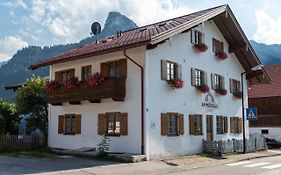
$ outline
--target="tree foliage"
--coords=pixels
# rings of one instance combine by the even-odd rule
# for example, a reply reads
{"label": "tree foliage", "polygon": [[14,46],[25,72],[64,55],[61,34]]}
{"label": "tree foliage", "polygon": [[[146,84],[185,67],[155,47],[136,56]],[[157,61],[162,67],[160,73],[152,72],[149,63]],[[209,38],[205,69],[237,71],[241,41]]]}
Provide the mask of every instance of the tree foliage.
{"label": "tree foliage", "polygon": [[0,99],[0,134],[5,134],[8,132],[12,134],[17,134],[17,131],[19,120],[15,104],[9,103],[5,101],[2,99]]}
{"label": "tree foliage", "polygon": [[28,117],[27,122],[27,132],[30,133],[30,132],[35,130],[36,129],[40,129],[45,135],[47,134],[48,118],[48,113],[47,96],[45,91],[44,90],[45,82],[44,78],[37,76],[35,76],[29,79],[28,78],[26,85],[20,88],[19,89],[16,95],[16,104],[19,114],[30,114],[30,117]]}

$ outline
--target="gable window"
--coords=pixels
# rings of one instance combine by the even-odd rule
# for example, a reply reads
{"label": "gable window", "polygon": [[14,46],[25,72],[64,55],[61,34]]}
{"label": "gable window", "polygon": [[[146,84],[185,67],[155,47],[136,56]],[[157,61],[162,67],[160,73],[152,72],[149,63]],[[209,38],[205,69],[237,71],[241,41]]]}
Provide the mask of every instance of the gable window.
{"label": "gable window", "polygon": [[241,92],[240,85],[240,81],[233,79],[228,80],[230,81],[230,92],[234,94],[237,93]]}
{"label": "gable window", "polygon": [[179,64],[178,63],[167,60],[161,60],[161,79],[164,80],[168,81],[175,80],[181,80],[182,78],[182,66]]}
{"label": "gable window", "polygon": [[189,120],[190,134],[193,135],[203,135],[202,124],[202,115],[194,114],[196,115],[191,115],[189,116]]}
{"label": "gable window", "polygon": [[220,41],[214,38],[212,40],[212,51],[215,53],[219,53],[224,52],[224,46],[223,42]]}
{"label": "gable window", "polygon": [[101,63],[101,73],[102,73],[104,77],[109,77],[122,78],[126,78],[127,74],[127,59],[123,59],[119,60],[116,60],[103,63]]}
{"label": "gable window", "polygon": [[218,115],[217,117],[216,115],[217,130],[217,134],[223,134],[228,132],[228,127],[227,118],[226,116],[222,116]]}
{"label": "gable window", "polygon": [[231,133],[241,133],[242,131],[243,122],[242,118],[236,117],[231,117],[230,119]]}
{"label": "gable window", "polygon": [[66,70],[55,72],[55,80],[59,82],[61,84],[65,83],[66,81],[67,80],[75,76],[75,69],[69,69],[67,70]]}
{"label": "gable window", "polygon": [[196,45],[199,44],[203,44],[204,42],[204,34],[201,32],[197,30],[193,29],[192,29],[190,33],[191,34],[190,38],[191,36],[191,43]]}
{"label": "gable window", "polygon": [[128,135],[128,115],[127,113],[115,112],[110,112],[108,113],[98,114],[98,134],[101,135],[117,136],[124,135]]}
{"label": "gable window", "polygon": [[81,115],[79,114],[66,114],[64,115],[59,115],[58,128],[58,133],[61,134],[70,135],[81,134]]}
{"label": "gable window", "polygon": [[212,88],[212,89],[216,90],[221,89],[225,89],[225,82],[224,77],[218,74],[211,74]]}
{"label": "gable window", "polygon": [[92,72],[91,68],[92,68],[90,64],[89,66],[85,66],[81,68],[81,79],[82,81],[86,81],[88,77],[89,76],[90,76]]}
{"label": "gable window", "polygon": [[161,116],[161,135],[168,136],[172,136],[183,135],[184,133],[184,119],[182,114],[174,113],[162,113]]}
{"label": "gable window", "polygon": [[194,86],[203,86],[207,85],[207,73],[204,71],[199,69],[193,68],[190,70],[192,71],[191,76],[192,76],[191,79],[191,84]]}

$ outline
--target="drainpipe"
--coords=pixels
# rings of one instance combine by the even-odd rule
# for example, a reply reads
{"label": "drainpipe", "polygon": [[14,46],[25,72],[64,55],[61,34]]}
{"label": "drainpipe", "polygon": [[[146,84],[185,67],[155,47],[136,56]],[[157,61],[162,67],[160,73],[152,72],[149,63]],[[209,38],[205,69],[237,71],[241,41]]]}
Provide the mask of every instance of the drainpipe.
{"label": "drainpipe", "polygon": [[142,66],[134,60],[127,55],[126,53],[127,49],[124,49],[123,52],[124,56],[129,60],[139,67],[141,71],[141,154],[144,154],[144,70]]}

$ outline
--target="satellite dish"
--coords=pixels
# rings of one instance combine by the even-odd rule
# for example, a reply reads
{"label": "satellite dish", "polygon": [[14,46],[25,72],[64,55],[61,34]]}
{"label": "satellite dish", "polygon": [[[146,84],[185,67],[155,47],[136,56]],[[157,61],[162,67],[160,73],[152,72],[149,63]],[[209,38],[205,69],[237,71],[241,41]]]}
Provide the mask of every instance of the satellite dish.
{"label": "satellite dish", "polygon": [[100,33],[101,31],[101,26],[98,22],[94,22],[91,26],[91,28],[92,34],[96,35]]}

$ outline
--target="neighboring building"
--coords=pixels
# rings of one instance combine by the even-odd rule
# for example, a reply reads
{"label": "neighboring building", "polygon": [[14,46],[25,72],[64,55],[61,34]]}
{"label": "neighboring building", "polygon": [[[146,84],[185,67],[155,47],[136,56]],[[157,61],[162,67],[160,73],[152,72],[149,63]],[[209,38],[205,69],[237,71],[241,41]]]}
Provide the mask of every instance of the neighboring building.
{"label": "neighboring building", "polygon": [[[242,139],[241,99],[240,74],[260,64],[259,60],[235,18],[228,5],[224,5],[184,16],[122,32],[118,32],[116,36],[72,50],[61,55],[43,61],[33,65],[29,68],[35,69],[45,66],[50,66],[50,79],[61,83],[70,82],[66,79],[76,76],[82,81],[78,87],[68,89],[62,86],[48,93],[49,107],[49,146],[53,148],[74,149],[85,147],[96,147],[100,141],[102,135],[109,135],[111,139],[110,151],[140,154],[145,154],[150,158],[201,153],[203,139],[215,140]],[[101,84],[91,88],[83,81],[93,72],[101,72],[105,78]],[[252,83],[265,82],[270,81],[262,69],[262,74],[247,74]],[[180,89],[172,88],[172,83],[176,87],[181,87],[181,79],[184,83],[184,87]],[[210,87],[209,93],[200,93],[206,90],[206,86]],[[247,99],[247,83],[245,84],[245,99]],[[215,53],[222,53],[220,59]],[[203,43],[209,46],[208,50],[204,51],[206,48]],[[248,138],[248,121],[246,131]]]}
{"label": "neighboring building", "polygon": [[249,107],[257,107],[258,111],[258,120],[250,122],[250,133],[253,134],[257,133],[262,134],[267,138],[274,139],[277,141],[281,142],[281,64],[277,65],[270,65],[265,67],[266,70],[271,78],[271,84],[264,84],[254,85],[250,86],[248,91],[249,93]]}

